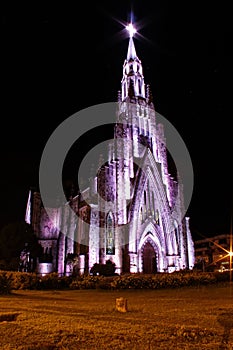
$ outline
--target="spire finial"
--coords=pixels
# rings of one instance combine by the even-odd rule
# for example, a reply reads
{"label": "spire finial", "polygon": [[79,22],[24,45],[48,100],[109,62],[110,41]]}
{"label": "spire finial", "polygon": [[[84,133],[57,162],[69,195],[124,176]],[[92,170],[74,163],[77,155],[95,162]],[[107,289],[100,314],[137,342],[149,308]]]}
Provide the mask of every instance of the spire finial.
{"label": "spire finial", "polygon": [[130,23],[126,26],[126,28],[129,33],[129,44],[128,49],[127,60],[131,59],[135,59],[137,57],[135,48],[133,40],[133,37],[136,32],[136,30],[133,25],[132,22]]}
{"label": "spire finial", "polygon": [[134,27],[132,23],[129,23],[126,27],[127,31],[128,30],[130,38],[132,38],[136,32],[136,29]]}

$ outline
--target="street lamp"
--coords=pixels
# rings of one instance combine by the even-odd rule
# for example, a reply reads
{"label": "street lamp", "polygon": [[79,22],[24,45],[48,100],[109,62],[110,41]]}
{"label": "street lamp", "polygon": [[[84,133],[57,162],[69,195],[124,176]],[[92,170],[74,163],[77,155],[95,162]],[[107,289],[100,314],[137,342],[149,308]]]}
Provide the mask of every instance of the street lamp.
{"label": "street lamp", "polygon": [[232,281],[232,265],[233,249],[232,233],[232,215],[231,217],[230,233],[230,249],[229,253],[230,263],[229,269],[230,267],[230,285]]}
{"label": "street lamp", "polygon": [[229,267],[230,271],[230,284],[232,281],[232,259],[233,255],[232,246],[231,247],[231,251],[229,253],[230,263]]}

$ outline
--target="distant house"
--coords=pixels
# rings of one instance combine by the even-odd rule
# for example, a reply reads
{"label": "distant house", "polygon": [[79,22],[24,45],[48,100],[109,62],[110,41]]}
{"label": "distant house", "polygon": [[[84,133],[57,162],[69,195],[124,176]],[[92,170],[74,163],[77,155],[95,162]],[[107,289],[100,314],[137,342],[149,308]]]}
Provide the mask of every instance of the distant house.
{"label": "distant house", "polygon": [[228,270],[230,266],[230,260],[228,252],[230,251],[230,234],[220,234],[222,235],[217,235],[213,237],[194,241],[195,253],[195,267],[203,271],[214,270],[219,270],[221,271]]}

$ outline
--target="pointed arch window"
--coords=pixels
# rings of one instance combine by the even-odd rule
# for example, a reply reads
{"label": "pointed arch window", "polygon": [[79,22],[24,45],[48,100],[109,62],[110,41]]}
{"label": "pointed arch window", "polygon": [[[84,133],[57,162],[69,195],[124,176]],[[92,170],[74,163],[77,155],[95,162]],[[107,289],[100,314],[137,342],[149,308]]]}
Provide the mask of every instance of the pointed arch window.
{"label": "pointed arch window", "polygon": [[110,211],[107,215],[106,226],[106,255],[114,255],[115,253],[115,241],[114,224],[113,215]]}
{"label": "pointed arch window", "polygon": [[152,211],[151,203],[150,188],[149,183],[148,181],[147,188],[147,212],[148,216],[150,216]]}
{"label": "pointed arch window", "polygon": [[146,191],[144,189],[144,205],[146,205]]}
{"label": "pointed arch window", "polygon": [[144,213],[145,217],[147,213],[147,201],[146,192],[144,189]]}
{"label": "pointed arch window", "polygon": [[143,210],[141,206],[140,213],[140,220],[142,224],[144,220],[143,219]]}
{"label": "pointed arch window", "polygon": [[138,91],[141,96],[141,83],[139,79],[138,81]]}
{"label": "pointed arch window", "polygon": [[155,212],[155,221],[157,225],[160,225],[159,215],[159,211],[157,209]]}
{"label": "pointed arch window", "polygon": [[126,83],[125,81],[124,86],[124,99],[126,96],[127,88]]}
{"label": "pointed arch window", "polygon": [[177,244],[179,244],[179,229],[178,225],[176,221],[174,221],[174,228],[175,236]]}
{"label": "pointed arch window", "polygon": [[152,190],[152,215],[155,219],[155,202],[154,193]]}

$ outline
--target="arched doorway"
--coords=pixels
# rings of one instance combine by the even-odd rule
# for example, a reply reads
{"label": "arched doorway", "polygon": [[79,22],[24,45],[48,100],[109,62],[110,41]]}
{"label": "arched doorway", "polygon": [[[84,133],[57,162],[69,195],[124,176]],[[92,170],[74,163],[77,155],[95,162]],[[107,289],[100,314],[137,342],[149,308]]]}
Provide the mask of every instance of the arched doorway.
{"label": "arched doorway", "polygon": [[149,241],[147,241],[144,246],[143,251],[143,273],[149,274],[158,272],[157,271],[157,266],[156,255],[155,251],[153,247]]}

